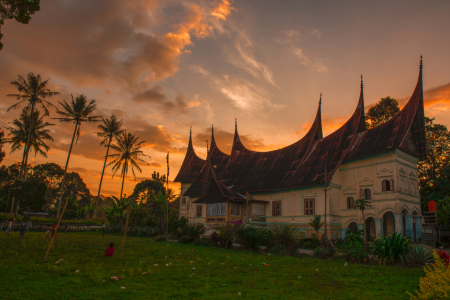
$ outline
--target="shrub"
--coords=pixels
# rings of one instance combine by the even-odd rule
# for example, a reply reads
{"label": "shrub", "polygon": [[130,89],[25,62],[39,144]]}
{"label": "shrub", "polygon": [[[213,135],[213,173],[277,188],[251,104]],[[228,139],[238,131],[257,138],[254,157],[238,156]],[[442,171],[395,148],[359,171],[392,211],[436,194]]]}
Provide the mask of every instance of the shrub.
{"label": "shrub", "polygon": [[387,262],[395,263],[399,262],[404,263],[408,262],[406,255],[411,249],[410,242],[409,238],[399,233],[393,233],[391,236],[381,237],[375,240],[371,246],[373,255],[377,255],[379,259],[379,264],[384,264],[385,266]]}
{"label": "shrub", "polygon": [[188,243],[192,240],[191,239],[189,236],[185,235],[183,236],[181,236],[178,240],[179,243]]}
{"label": "shrub", "polygon": [[439,257],[442,261],[447,268],[449,265],[450,256],[445,252],[444,252],[441,250],[439,250],[438,255]]}
{"label": "shrub", "polygon": [[362,243],[356,242],[352,243],[347,243],[342,245],[340,249],[342,253],[345,260],[349,261],[360,262],[365,261],[368,257],[368,255],[364,248]]}
{"label": "shrub", "polygon": [[218,245],[226,248],[231,246],[237,230],[242,224],[242,222],[228,222],[224,223],[216,224],[213,228],[215,231],[211,237]]}
{"label": "shrub", "polygon": [[318,247],[320,242],[319,241],[317,238],[304,238],[299,241],[299,248],[305,249],[309,249],[312,250]]}
{"label": "shrub", "polygon": [[298,229],[292,225],[288,225],[276,224],[271,230],[272,236],[275,243],[276,244],[282,245],[286,247],[287,248],[296,248],[298,245],[299,240]]}
{"label": "shrub", "polygon": [[316,257],[321,258],[329,258],[333,256],[336,251],[334,247],[318,247],[313,251],[313,255]]}
{"label": "shrub", "polygon": [[426,264],[430,264],[434,262],[434,260],[432,252],[428,250],[427,250],[424,246],[420,245],[416,247],[414,247],[408,252],[407,257],[407,258],[409,262],[412,266],[425,266]]}
{"label": "shrub", "polygon": [[194,242],[195,245],[201,246],[205,246],[212,247],[216,246],[216,243],[210,238],[202,237]]}
{"label": "shrub", "polygon": [[362,235],[362,231],[356,231],[358,232],[351,231],[347,231],[344,239],[344,243],[348,244],[351,243],[363,243],[363,239],[361,235]]}
{"label": "shrub", "polygon": [[200,238],[200,236],[204,234],[205,233],[205,229],[203,224],[189,224],[183,227],[183,235],[188,236],[190,240],[191,241],[195,241]]}
{"label": "shrub", "polygon": [[254,250],[258,248],[258,246],[267,245],[269,239],[269,231],[260,228],[256,228],[247,224],[246,226],[240,226],[236,231],[236,241],[244,247],[245,249]]}
{"label": "shrub", "polygon": [[446,267],[444,262],[440,258],[437,252],[433,250],[433,256],[435,260],[435,264],[429,264],[424,267],[424,270],[427,276],[420,278],[420,291],[416,291],[417,297],[408,292],[411,300],[419,300],[450,299],[450,268]]}
{"label": "shrub", "polygon": [[449,226],[450,224],[450,196],[447,196],[447,197],[438,201],[437,200],[436,209],[436,218],[439,223],[444,225],[445,226]]}

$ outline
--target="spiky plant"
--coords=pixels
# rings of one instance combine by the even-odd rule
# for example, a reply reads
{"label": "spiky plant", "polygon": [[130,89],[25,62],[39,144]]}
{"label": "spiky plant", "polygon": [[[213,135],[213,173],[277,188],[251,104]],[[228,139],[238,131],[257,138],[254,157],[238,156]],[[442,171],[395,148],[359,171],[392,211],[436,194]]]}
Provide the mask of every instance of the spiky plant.
{"label": "spiky plant", "polygon": [[321,222],[321,216],[319,215],[315,215],[313,219],[310,219],[308,223],[315,231],[316,237],[318,237],[318,233],[321,227],[323,226],[325,222]]}
{"label": "spiky plant", "polygon": [[428,264],[430,264],[434,263],[434,260],[433,253],[427,249],[422,245],[420,245],[416,247],[412,247],[411,251],[408,252],[407,257],[408,260],[411,265],[418,267],[422,267]]}
{"label": "spiky plant", "polygon": [[276,224],[271,230],[273,239],[274,239],[275,244],[283,245],[284,246],[288,248],[298,247],[297,246],[299,241],[299,237],[298,230],[297,228],[291,225]]}
{"label": "spiky plant", "polygon": [[395,263],[399,262],[403,264],[408,263],[407,253],[411,251],[410,240],[408,237],[404,236],[400,233],[393,233],[392,235],[378,238],[374,242],[371,246],[372,250],[372,254],[378,256],[380,266],[381,264],[385,265],[388,263]]}
{"label": "spiky plant", "polygon": [[199,239],[201,235],[205,233],[205,228],[203,224],[187,224],[183,229],[183,233],[184,235],[189,237],[189,240],[194,242],[195,241]]}

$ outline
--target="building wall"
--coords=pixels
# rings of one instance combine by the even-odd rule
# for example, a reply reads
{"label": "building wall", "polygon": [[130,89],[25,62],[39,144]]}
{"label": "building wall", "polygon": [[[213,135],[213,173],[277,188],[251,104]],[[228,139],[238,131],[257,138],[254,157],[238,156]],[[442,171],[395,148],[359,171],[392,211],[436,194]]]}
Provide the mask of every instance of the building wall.
{"label": "building wall", "polygon": [[[347,197],[353,197],[355,201],[360,198],[360,189],[369,189],[371,193],[371,207],[367,208],[365,212],[366,219],[372,217],[378,222],[382,222],[383,217],[386,212],[392,212],[395,217],[395,230],[401,229],[400,221],[402,213],[420,215],[420,196],[418,190],[417,159],[396,150],[390,152],[342,164],[333,176],[328,192],[327,203],[327,222],[329,233],[333,237],[341,236],[351,222],[363,224],[362,216],[360,211],[347,207]],[[276,223],[296,225],[308,237],[314,232],[307,222],[315,216],[305,214],[304,199],[314,199],[315,207],[314,214],[321,215],[324,221],[325,207],[325,194],[323,186],[314,186],[266,193],[252,194],[255,199],[269,201],[265,206],[265,222],[259,225],[269,227]],[[204,223],[207,211],[207,206],[203,205],[201,218],[194,217],[195,209],[187,209],[187,205],[180,205],[180,216],[184,215],[189,216],[189,222]],[[281,201],[281,216],[272,216],[272,201]],[[393,180],[394,186],[393,191],[382,191],[382,180]],[[189,184],[182,184],[182,194],[188,188]],[[258,218],[250,219],[258,225]],[[378,227],[377,235],[381,233]],[[188,199],[191,203],[194,199]]]}

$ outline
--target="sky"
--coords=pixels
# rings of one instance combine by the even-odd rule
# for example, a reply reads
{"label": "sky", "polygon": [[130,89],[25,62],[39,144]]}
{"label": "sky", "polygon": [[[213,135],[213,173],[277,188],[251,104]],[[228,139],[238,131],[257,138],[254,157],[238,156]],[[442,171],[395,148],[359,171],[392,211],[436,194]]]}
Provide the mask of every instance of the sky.
{"label": "sky", "polygon": [[[420,56],[423,54],[425,114],[441,124],[450,125],[450,40],[448,36],[450,5],[449,1],[363,1],[185,0],[47,0],[41,2],[41,8],[26,26],[11,20],[1,27],[4,47],[0,52],[0,126],[5,126],[20,114],[20,109],[7,111],[17,100],[5,95],[17,92],[10,82],[31,72],[49,80],[49,88],[61,94],[47,100],[55,104],[81,94],[96,100],[97,108],[94,114],[107,118],[113,114],[122,120],[124,129],[138,136],[144,144],[145,159],[150,165],[142,165],[142,172],[126,178],[124,192],[129,195],[137,182],[150,178],[153,172],[166,173],[166,154],[170,152],[170,180],[174,179],[183,161],[187,146],[191,125],[195,152],[202,158],[206,158],[206,147],[213,124],[217,145],[226,153],[230,153],[236,118],[242,142],[247,148],[258,151],[274,150],[295,142],[305,134],[314,119],[321,92],[324,136],[337,129],[351,116],[358,102],[361,73],[364,79],[364,93],[366,110],[382,98],[388,96],[398,99],[401,107],[409,98],[417,82]],[[80,138],[73,148],[68,170],[79,173],[92,194],[96,196],[106,150],[96,135],[98,124],[82,124]],[[49,142],[50,150],[47,158],[30,154],[31,165],[54,162],[64,167],[74,126],[51,118],[59,116],[51,109],[49,121],[54,142]],[[119,195],[121,180],[108,166],[102,188],[102,195]],[[21,161],[21,151],[10,153],[10,147],[6,146],[7,155],[1,164],[8,165]],[[179,184],[169,181],[171,188],[179,189]]]}

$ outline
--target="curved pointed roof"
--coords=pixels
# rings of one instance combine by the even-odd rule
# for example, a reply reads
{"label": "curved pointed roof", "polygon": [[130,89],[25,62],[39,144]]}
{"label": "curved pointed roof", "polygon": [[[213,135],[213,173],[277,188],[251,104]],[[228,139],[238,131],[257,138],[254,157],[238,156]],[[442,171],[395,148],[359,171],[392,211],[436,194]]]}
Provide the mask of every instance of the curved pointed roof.
{"label": "curved pointed roof", "polygon": [[180,169],[174,181],[175,182],[182,182],[189,183],[194,181],[196,177],[200,174],[205,164],[205,160],[202,159],[197,156],[194,150],[192,142],[192,129],[190,132],[188,147],[184,160]]}
{"label": "curved pointed roof", "polygon": [[[209,166],[215,182],[224,197],[229,198],[224,194],[235,195],[242,195],[248,192],[258,192],[273,191],[304,186],[312,186],[330,182],[332,177],[340,165],[345,161],[379,152],[397,149],[420,158],[426,157],[426,145],[423,108],[422,67],[419,74],[419,79],[412,97],[402,110],[390,120],[383,124],[370,130],[366,130],[365,121],[363,86],[361,77],[361,90],[359,100],[355,110],[349,120],[333,133],[323,139],[321,116],[321,100],[314,122],[306,135],[295,143],[281,149],[267,152],[258,152],[247,149],[242,143],[239,137],[236,125],[231,155],[227,155],[220,150],[215,143],[214,136],[212,136],[211,150],[208,154]],[[208,176],[206,168],[204,168],[184,194],[191,197],[204,196],[204,183]],[[323,172],[326,166],[327,172]]]}

